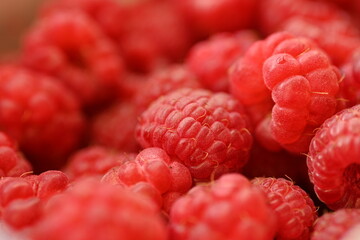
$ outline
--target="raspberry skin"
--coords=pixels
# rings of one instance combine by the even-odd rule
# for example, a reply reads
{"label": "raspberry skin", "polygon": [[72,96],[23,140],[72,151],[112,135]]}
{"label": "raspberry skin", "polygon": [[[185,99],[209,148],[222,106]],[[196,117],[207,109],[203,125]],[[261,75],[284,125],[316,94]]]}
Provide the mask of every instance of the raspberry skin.
{"label": "raspberry skin", "polygon": [[42,217],[42,208],[50,198],[66,189],[69,181],[66,175],[59,171],[47,171],[37,175],[30,175],[22,177],[4,177],[0,179],[0,193],[1,217],[5,223],[15,229],[20,229],[31,226]]}
{"label": "raspberry skin", "polygon": [[353,240],[357,239],[359,235],[355,235],[357,238],[346,238],[347,234],[350,234],[352,230],[359,226],[360,222],[360,209],[341,209],[330,213],[326,213],[322,216],[316,221],[314,226],[314,230],[311,237],[311,240],[336,240],[340,239],[349,240]]}
{"label": "raspberry skin", "polygon": [[314,137],[311,142],[307,160],[310,180],[314,185],[314,189],[319,199],[323,202],[330,208],[334,210],[341,208],[359,208],[360,191],[357,184],[359,176],[360,144],[360,104],[353,107],[346,109],[336,114],[324,122]]}
{"label": "raspberry skin", "polygon": [[25,155],[33,165],[34,169],[38,171],[49,169],[55,169],[63,165],[68,154],[79,146],[82,136],[85,123],[84,117],[80,111],[78,103],[72,94],[60,84],[50,78],[22,68],[13,66],[1,66],[0,71],[0,130],[19,143],[19,148]]}
{"label": "raspberry skin", "polygon": [[206,185],[199,185],[193,188],[185,195],[176,201],[171,209],[169,226],[170,230],[170,238],[176,240],[181,240],[210,239],[214,240],[225,239],[247,239],[252,240],[273,239],[277,228],[274,214],[267,203],[265,195],[248,181],[245,177],[239,174],[225,174],[217,180]]}
{"label": "raspberry skin", "polygon": [[174,201],[189,190],[192,185],[192,179],[189,170],[181,163],[174,161],[167,155],[165,151],[159,148],[146,148],[139,153],[134,160],[125,162],[117,167],[111,169],[102,177],[102,182],[112,183],[117,185],[128,186],[132,191],[140,193],[148,197],[158,204],[159,208],[163,208],[167,212],[169,212],[171,206]]}
{"label": "raspberry skin", "polygon": [[9,139],[7,135],[2,132],[0,132],[0,177],[19,177],[23,174],[32,171],[32,167],[30,163],[26,160],[18,150],[14,142],[10,139]]}
{"label": "raspberry skin", "polygon": [[212,93],[206,90],[200,89],[192,89],[184,88],[170,93],[158,99],[140,116],[138,124],[136,128],[136,138],[143,148],[152,147],[159,147],[165,150],[169,156],[178,158],[178,161],[188,167],[194,179],[210,179],[211,175],[218,176],[224,173],[237,171],[247,162],[250,149],[252,145],[252,136],[249,130],[250,126],[242,105],[231,96],[225,93]]}
{"label": "raspberry skin", "polygon": [[305,239],[309,239],[313,224],[317,217],[316,209],[313,202],[304,190],[290,181],[280,178],[256,178],[251,181],[253,185],[257,186],[266,194],[268,201],[276,216],[277,216],[279,229],[278,230],[276,239],[283,240],[298,239],[296,240]]}
{"label": "raspberry skin", "polygon": [[114,93],[111,91],[122,77],[124,70],[123,62],[113,42],[107,37],[103,33],[97,24],[84,14],[78,11],[58,11],[47,15],[37,21],[25,37],[22,58],[22,62],[25,66],[35,70],[55,77],[60,81],[77,96],[81,104],[87,106],[92,106],[106,101]]}
{"label": "raspberry skin", "polygon": [[198,80],[196,76],[185,67],[181,65],[173,65],[156,71],[149,76],[139,88],[135,96],[135,100],[138,110],[140,113],[147,109],[153,101],[162,96],[172,91],[182,88],[201,88],[201,85]]}
{"label": "raspberry skin", "polygon": [[197,36],[206,36],[221,32],[234,31],[251,27],[256,8],[256,1],[250,0],[225,0],[221,1],[213,0],[208,0],[205,2],[201,0],[173,0],[188,22],[188,27],[193,29]]}
{"label": "raspberry skin", "polygon": [[79,182],[70,189],[50,201],[46,207],[43,217],[30,231],[29,235],[32,240],[40,240],[51,239],[56,240],[75,239],[79,240],[96,239],[101,239],[112,240],[121,239],[128,240],[132,239],[145,240],[166,240],[166,230],[165,225],[153,204],[135,193],[111,185],[88,180]]}
{"label": "raspberry skin", "polygon": [[114,149],[118,151],[135,152],[140,148],[135,138],[135,129],[137,122],[138,115],[136,106],[133,102],[127,101],[122,102],[116,102],[111,106],[104,109],[94,116],[90,124],[91,125],[90,130],[91,131],[90,138],[91,143],[103,146]]}
{"label": "raspberry skin", "polygon": [[214,91],[222,91],[229,92],[228,74],[228,69],[234,61],[243,55],[250,45],[258,39],[254,31],[245,30],[234,33],[221,33],[213,35],[210,39],[198,43],[191,48],[186,59],[186,64],[190,70],[194,73],[205,88]]}
{"label": "raspberry skin", "polygon": [[[337,96],[339,88],[339,82],[341,78],[339,70],[331,64],[329,57],[324,53],[309,39],[297,37],[285,32],[280,32],[269,36],[266,40],[255,42],[243,57],[232,68],[230,75],[231,92],[247,107],[252,108],[264,105],[263,109],[267,109],[269,99],[274,102],[271,112],[271,118],[269,122],[264,112],[262,121],[266,121],[270,130],[273,140],[289,151],[296,153],[303,153],[307,151],[312,136],[311,132],[322,124],[322,122],[335,113],[337,105]],[[257,127],[264,127],[261,121],[257,120]],[[269,134],[265,131],[265,138],[269,138]],[[255,131],[261,135],[261,131]]]}
{"label": "raspberry skin", "polygon": [[126,162],[135,159],[136,155],[135,153],[118,152],[115,150],[100,146],[90,146],[80,150],[71,155],[64,169],[65,174],[66,173],[70,180],[78,179],[82,177],[89,176],[97,176],[101,177],[109,170],[114,167],[121,165]]}

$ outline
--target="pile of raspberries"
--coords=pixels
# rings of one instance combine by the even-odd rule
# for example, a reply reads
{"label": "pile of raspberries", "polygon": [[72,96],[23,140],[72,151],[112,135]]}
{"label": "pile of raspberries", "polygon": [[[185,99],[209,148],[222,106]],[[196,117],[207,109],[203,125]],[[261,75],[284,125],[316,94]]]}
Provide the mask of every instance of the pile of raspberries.
{"label": "pile of raspberries", "polygon": [[360,240],[360,1],[356,0],[51,0],[44,3],[31,27],[23,36],[20,49],[11,56],[0,56],[0,239],[33,240],[338,240]]}

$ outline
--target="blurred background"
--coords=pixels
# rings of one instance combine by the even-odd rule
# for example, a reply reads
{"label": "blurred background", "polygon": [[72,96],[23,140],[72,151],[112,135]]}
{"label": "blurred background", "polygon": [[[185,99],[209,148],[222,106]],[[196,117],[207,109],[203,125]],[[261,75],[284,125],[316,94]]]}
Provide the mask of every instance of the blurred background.
{"label": "blurred background", "polygon": [[0,53],[3,54],[14,52],[18,48],[21,41],[21,37],[24,32],[31,24],[41,3],[47,0],[0,0]]}

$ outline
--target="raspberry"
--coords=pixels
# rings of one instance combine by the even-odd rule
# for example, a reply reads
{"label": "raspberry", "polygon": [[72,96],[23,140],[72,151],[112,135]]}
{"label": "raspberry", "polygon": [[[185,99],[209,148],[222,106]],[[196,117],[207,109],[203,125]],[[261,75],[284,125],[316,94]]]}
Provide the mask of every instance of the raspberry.
{"label": "raspberry", "polygon": [[314,185],[315,191],[319,199],[332,209],[347,208],[359,208],[360,190],[357,183],[359,179],[360,141],[360,104],[351,108],[346,109],[336,114],[324,122],[311,142],[307,162],[310,180]]}
{"label": "raspberry", "polygon": [[100,146],[91,146],[80,150],[76,152],[70,157],[68,162],[65,167],[64,171],[71,180],[77,179],[86,176],[101,176],[105,174],[109,170],[114,167],[122,164],[128,161],[134,160],[137,154],[131,153],[120,153],[116,151]]}
{"label": "raspberry", "polygon": [[201,86],[196,77],[191,72],[181,65],[173,65],[155,72],[151,74],[141,87],[138,89],[135,100],[137,104],[137,107],[141,113],[155,100],[161,96],[180,88],[200,88]]}
{"label": "raspberry", "polygon": [[252,143],[252,136],[249,130],[248,118],[244,112],[243,107],[232,97],[225,93],[212,93],[208,91],[200,89],[189,89],[185,88],[172,92],[157,100],[140,116],[136,131],[136,137],[142,147],[159,147],[165,150],[170,157],[175,157],[188,168],[195,179],[209,179],[212,174],[216,177],[227,172],[237,171],[246,163]]}
{"label": "raspberry", "polygon": [[90,239],[121,239],[128,240],[132,239],[145,240],[166,240],[166,232],[165,225],[160,217],[154,205],[142,198],[138,195],[117,187],[94,181],[81,181],[58,197],[52,199],[49,203],[44,211],[43,218],[34,227],[29,234],[31,239],[38,240],[52,239],[54,240],[77,239],[81,240]]}
{"label": "raspberry", "polygon": [[278,230],[276,239],[288,240],[293,239],[309,239],[312,226],[317,217],[316,209],[313,202],[306,192],[298,186],[293,184],[293,182],[280,178],[255,178],[251,182],[265,192],[268,200],[277,217],[278,221],[279,230]]}
{"label": "raspberry", "polygon": [[[312,131],[321,125],[323,121],[335,113],[337,104],[336,97],[339,88],[340,74],[337,68],[332,65],[328,56],[316,47],[314,43],[305,38],[299,38],[285,32],[280,32],[270,36],[266,39],[253,44],[242,59],[238,60],[231,69],[230,76],[231,91],[247,108],[268,109],[270,99],[274,102],[269,122],[265,112],[261,114],[265,123],[261,123],[257,118],[257,128],[267,124],[271,134],[264,132],[263,136],[260,131],[256,131],[260,142],[268,141],[276,142],[289,151],[296,153],[307,152],[308,146],[312,136]],[[260,138],[270,139],[265,140]]]}
{"label": "raspberry", "polygon": [[214,91],[224,91],[228,92],[228,76],[227,78],[228,69],[235,60],[243,55],[250,45],[258,39],[258,38],[254,32],[249,30],[244,30],[234,33],[222,33],[214,35],[208,40],[195,44],[190,50],[187,58],[186,63],[189,68],[198,78],[201,83],[207,88]]}
{"label": "raspberry", "polygon": [[32,225],[41,218],[42,209],[46,202],[52,197],[67,188],[68,184],[68,179],[65,174],[59,171],[47,171],[37,175],[31,175],[23,177],[5,177],[0,180],[0,193],[1,215],[2,219],[12,228],[19,229]]}
{"label": "raspberry", "polygon": [[168,212],[173,202],[180,196],[188,191],[192,185],[192,179],[189,170],[182,164],[176,161],[172,161],[165,151],[159,148],[147,148],[140,152],[133,161],[128,161],[108,171],[103,177],[102,181],[124,186],[128,186],[132,191],[137,192],[149,197],[167,212]]}
{"label": "raspberry", "polygon": [[28,34],[25,39],[22,60],[25,66],[58,78],[67,87],[78,97],[82,105],[92,106],[106,100],[112,94],[111,89],[116,85],[118,80],[123,73],[123,63],[114,45],[101,31],[98,25],[85,15],[79,12],[73,11],[55,12],[46,16],[39,20]]}
{"label": "raspberry", "polygon": [[79,109],[78,103],[74,97],[65,88],[55,81],[50,78],[38,74],[15,66],[2,66],[0,70],[0,130],[18,142],[20,150],[24,153],[38,171],[58,167],[62,165],[67,155],[79,145],[84,126],[84,119]]}
{"label": "raspberry", "polygon": [[8,138],[6,134],[0,132],[0,177],[18,177],[25,173],[32,171],[32,167],[28,161],[22,156],[20,152],[18,152],[17,148],[13,142]]}
{"label": "raspberry", "polygon": [[139,149],[138,143],[136,142],[135,135],[135,129],[138,117],[136,107],[132,102],[121,102],[119,103],[114,103],[113,105],[99,113],[93,118],[91,125],[91,141],[92,143],[115,149],[119,151],[134,152]]}
{"label": "raspberry", "polygon": [[253,18],[255,15],[256,5],[256,1],[250,0],[222,0],[224,1],[210,0],[205,1],[199,0],[174,0],[174,1],[184,15],[188,22],[189,27],[194,29],[195,32],[200,36],[213,34],[218,32],[233,31],[246,28],[251,27]]}
{"label": "raspberry", "polygon": [[316,221],[314,226],[314,230],[312,234],[312,240],[335,240],[340,239],[349,240],[353,239],[353,240],[357,239],[359,235],[355,235],[355,238],[346,238],[346,235],[350,233],[352,229],[359,226],[360,222],[360,209],[341,209],[331,213],[326,213],[322,216]]}
{"label": "raspberry", "polygon": [[185,195],[176,201],[173,206],[170,213],[170,233],[171,239],[177,240],[184,239],[252,239],[256,240],[265,239],[273,239],[276,231],[276,220],[271,209],[266,203],[266,199],[262,192],[250,183],[246,178],[239,174],[225,174],[216,181],[206,185],[200,185],[193,188]]}

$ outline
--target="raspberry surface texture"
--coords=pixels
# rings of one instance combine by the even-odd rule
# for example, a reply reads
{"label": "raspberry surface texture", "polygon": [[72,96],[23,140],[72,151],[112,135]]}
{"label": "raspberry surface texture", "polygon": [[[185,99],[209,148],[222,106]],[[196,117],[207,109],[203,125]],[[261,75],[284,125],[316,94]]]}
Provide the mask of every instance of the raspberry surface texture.
{"label": "raspberry surface texture", "polygon": [[29,234],[33,240],[51,239],[57,240],[74,239],[82,240],[93,239],[113,240],[120,239],[128,240],[132,239],[145,240],[166,240],[166,231],[164,223],[158,214],[156,208],[152,203],[147,201],[136,194],[117,187],[106,184],[88,180],[89,181],[81,181],[57,198],[53,198],[46,208],[44,216],[36,225]]}
{"label": "raspberry surface texture", "polygon": [[277,233],[276,239],[282,240],[299,239],[309,239],[313,224],[317,217],[316,209],[313,202],[304,190],[290,181],[282,178],[255,178],[251,182],[265,192],[270,205],[275,212],[277,218],[279,229]]}
{"label": "raspberry surface texture", "polygon": [[192,186],[192,179],[189,170],[181,163],[174,161],[167,155],[165,151],[160,148],[147,148],[140,152],[133,161],[128,161],[116,167],[111,169],[103,176],[102,181],[116,185],[127,186],[133,191],[148,197],[152,200],[161,208],[168,212],[173,202],[180,196],[187,192]]}
{"label": "raspberry surface texture", "polygon": [[228,92],[229,90],[228,69],[234,61],[243,55],[250,45],[258,39],[258,38],[255,32],[249,30],[245,30],[234,33],[221,33],[214,35],[209,39],[198,43],[190,49],[186,60],[186,64],[190,70],[194,73],[205,88],[215,91],[223,91]]}
{"label": "raspberry surface texture", "polygon": [[0,71],[0,130],[18,142],[20,149],[38,171],[52,169],[62,166],[68,154],[79,146],[82,137],[85,121],[83,116],[80,111],[78,102],[70,92],[60,84],[50,78],[22,68],[13,66],[1,66]]}
{"label": "raspberry surface texture", "polygon": [[18,150],[16,145],[7,135],[0,131],[0,177],[18,177],[25,173],[29,172],[33,169],[31,165],[23,156]]}
{"label": "raspberry surface texture", "polygon": [[330,209],[349,208],[359,208],[360,191],[358,184],[359,179],[360,149],[360,105],[355,106],[344,110],[329,118],[320,128],[311,142],[307,162],[310,179],[314,185],[315,191],[320,200],[324,202]]}
{"label": "raspberry surface texture", "polygon": [[[285,32],[278,32],[265,39],[254,43],[240,60],[235,63],[230,72],[230,79],[231,91],[252,113],[254,108],[263,110],[263,120],[256,119],[257,123],[256,128],[263,127],[271,131],[257,131],[256,137],[264,143],[264,137],[266,142],[276,142],[289,151],[296,153],[307,153],[313,130],[320,126],[326,119],[335,113],[337,106],[337,97],[341,76],[339,70],[331,64],[329,57],[310,40],[306,38],[297,37]],[[269,103],[272,99],[273,107],[269,109]],[[256,116],[252,119],[260,117]],[[265,146],[270,144],[262,144]]]}
{"label": "raspberry surface texture", "polygon": [[211,176],[218,176],[224,173],[229,172],[237,171],[245,164],[248,159],[250,149],[252,145],[252,136],[249,129],[250,127],[247,116],[241,104],[231,96],[225,93],[213,93],[209,91],[198,89],[197,90],[185,88],[172,92],[157,100],[141,115],[137,126],[136,133],[137,140],[144,148],[151,147],[159,147],[165,150],[171,157],[175,157],[188,168],[195,179],[210,179]]}
{"label": "raspberry surface texture", "polygon": [[231,240],[240,239],[258,240],[265,239],[274,239],[276,228],[276,220],[272,211],[266,202],[266,198],[261,191],[254,186],[243,176],[239,174],[225,174],[216,181],[205,185],[200,185],[193,188],[184,196],[175,202],[170,213],[170,237],[175,240],[196,239],[209,239],[214,240],[227,239]]}
{"label": "raspberry surface texture", "polygon": [[340,239],[349,240],[353,239],[354,240],[360,236],[355,234],[354,238],[350,238],[350,236],[346,237],[347,234],[351,234],[352,229],[358,227],[360,224],[360,209],[341,209],[330,213],[326,213],[317,220],[314,226],[314,230],[311,237],[311,240],[336,240]]}
{"label": "raspberry surface texture", "polygon": [[69,159],[64,169],[64,171],[71,180],[77,179],[82,177],[91,176],[97,176],[101,177],[109,170],[114,167],[121,165],[127,161],[135,160],[136,154],[134,153],[119,152],[115,150],[100,146],[91,146],[80,150],[74,153]]}

